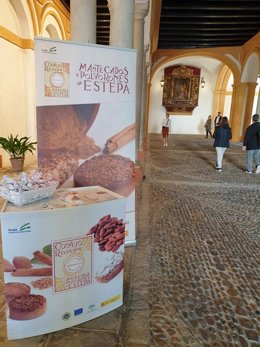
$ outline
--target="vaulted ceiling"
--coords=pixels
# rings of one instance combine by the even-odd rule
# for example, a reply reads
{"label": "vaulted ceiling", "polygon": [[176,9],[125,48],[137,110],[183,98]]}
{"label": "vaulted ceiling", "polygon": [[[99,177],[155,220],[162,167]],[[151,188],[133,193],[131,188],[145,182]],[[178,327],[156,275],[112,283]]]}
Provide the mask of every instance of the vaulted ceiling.
{"label": "vaulted ceiling", "polygon": [[[259,32],[260,28],[260,0],[160,0],[152,0],[161,3],[161,10],[155,16],[159,22],[158,29],[158,49],[181,49],[241,46]],[[97,44],[109,45],[109,34],[110,16],[107,4],[107,0],[97,0]],[[70,0],[61,0],[69,8]]]}

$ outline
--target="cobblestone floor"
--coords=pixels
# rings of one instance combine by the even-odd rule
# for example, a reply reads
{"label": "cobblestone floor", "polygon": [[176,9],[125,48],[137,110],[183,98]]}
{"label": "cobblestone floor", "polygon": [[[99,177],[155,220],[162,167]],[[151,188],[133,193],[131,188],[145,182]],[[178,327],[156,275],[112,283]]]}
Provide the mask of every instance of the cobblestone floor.
{"label": "cobblestone floor", "polygon": [[236,143],[225,154],[222,173],[214,170],[215,152],[212,146],[213,141],[196,136],[174,136],[168,148],[162,148],[159,136],[153,136],[150,140],[149,158],[146,167],[143,201],[149,204],[149,225],[148,229],[150,251],[149,284],[148,296],[150,315],[150,331],[151,335],[150,346],[197,346],[231,346],[260,346],[260,217],[259,211],[260,197],[260,175],[246,175],[244,171],[245,161],[245,154]]}
{"label": "cobblestone floor", "polygon": [[75,347],[143,347],[260,347],[260,175],[246,175],[244,171],[245,163],[245,154],[237,144],[233,144],[225,154],[222,173],[214,170],[215,152],[212,146],[213,141],[199,136],[171,135],[168,148],[162,147],[159,135],[151,135],[149,141],[149,146],[145,167],[145,179],[137,190],[138,224],[136,247],[128,248],[125,275],[125,301],[123,307],[107,315],[73,328],[47,335],[8,343],[7,347]]}

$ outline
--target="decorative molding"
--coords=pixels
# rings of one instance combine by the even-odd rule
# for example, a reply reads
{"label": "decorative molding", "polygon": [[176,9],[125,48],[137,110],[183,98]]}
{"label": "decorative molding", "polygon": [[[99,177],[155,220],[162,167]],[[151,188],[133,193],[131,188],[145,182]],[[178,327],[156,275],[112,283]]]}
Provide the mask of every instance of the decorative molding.
{"label": "decorative molding", "polygon": [[144,18],[148,15],[150,4],[149,0],[136,0],[135,3],[135,19],[138,20],[144,20]]}
{"label": "decorative molding", "polygon": [[[70,39],[70,13],[65,7],[60,0],[40,0],[40,1],[42,5],[38,3],[36,8],[39,28],[39,35],[43,36],[42,35],[43,25],[42,27],[44,20],[45,20],[47,15],[49,14],[54,17],[57,23],[61,33],[62,37],[63,40],[67,40]],[[39,1],[37,0],[33,0],[37,2]]]}
{"label": "decorative molding", "polygon": [[15,34],[10,31],[2,26],[0,26],[0,37],[13,44],[23,49],[34,49],[34,41],[31,39],[26,39],[22,38]]}
{"label": "decorative molding", "polygon": [[46,20],[48,16],[52,16],[55,20],[59,28],[62,38],[60,39],[65,40],[66,38],[66,36],[65,27],[60,16],[58,10],[57,13],[54,11],[52,6],[50,6],[50,9],[44,8],[41,15],[41,26],[40,31],[42,36],[43,31],[46,27],[42,26],[45,24],[45,20]]}
{"label": "decorative molding", "polygon": [[38,36],[38,17],[37,12],[35,7],[35,3],[31,1],[27,1],[28,6],[32,22],[33,28],[33,32],[34,36]]}

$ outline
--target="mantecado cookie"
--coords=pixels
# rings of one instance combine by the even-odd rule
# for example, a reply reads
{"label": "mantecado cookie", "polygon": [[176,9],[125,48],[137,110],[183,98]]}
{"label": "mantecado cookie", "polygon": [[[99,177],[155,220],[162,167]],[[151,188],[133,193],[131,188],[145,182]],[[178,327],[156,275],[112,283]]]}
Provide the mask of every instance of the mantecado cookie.
{"label": "mantecado cookie", "polygon": [[100,155],[87,160],[81,165],[77,169],[74,174],[74,184],[76,187],[93,186],[101,186],[112,191],[124,196],[128,196],[133,190],[135,185],[134,174],[135,166],[133,161],[123,156],[119,155],[107,154],[109,155]]}
{"label": "mantecado cookie", "polygon": [[42,315],[43,315],[46,310],[46,299],[44,296],[40,295],[28,294],[30,295],[24,295],[17,297],[16,297],[9,302],[9,315],[10,319],[19,320],[28,320],[36,318]]}

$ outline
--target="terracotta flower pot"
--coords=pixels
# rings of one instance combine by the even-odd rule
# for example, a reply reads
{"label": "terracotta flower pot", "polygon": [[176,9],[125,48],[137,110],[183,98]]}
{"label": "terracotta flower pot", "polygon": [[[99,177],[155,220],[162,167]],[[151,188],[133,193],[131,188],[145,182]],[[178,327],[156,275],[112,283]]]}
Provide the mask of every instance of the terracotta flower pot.
{"label": "terracotta flower pot", "polygon": [[12,167],[13,172],[19,172],[23,171],[24,163],[24,158],[10,158],[10,160]]}

